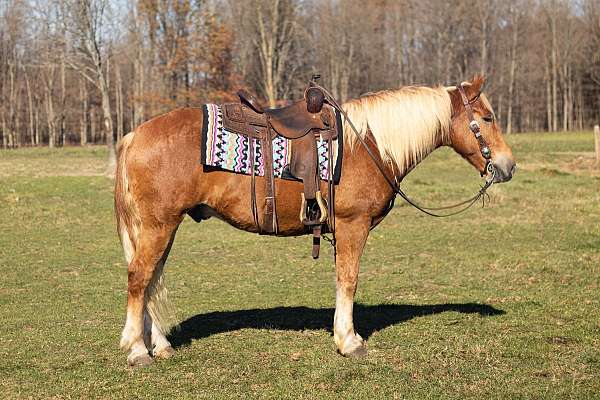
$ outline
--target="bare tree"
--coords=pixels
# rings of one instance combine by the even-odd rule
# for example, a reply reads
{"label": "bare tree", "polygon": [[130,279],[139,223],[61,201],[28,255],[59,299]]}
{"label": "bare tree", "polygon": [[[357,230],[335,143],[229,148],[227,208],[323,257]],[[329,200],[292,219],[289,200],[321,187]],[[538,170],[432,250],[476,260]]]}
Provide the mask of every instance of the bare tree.
{"label": "bare tree", "polygon": [[513,115],[514,93],[514,86],[515,86],[518,50],[519,36],[519,26],[521,15],[520,6],[514,1],[512,1],[509,8],[510,24],[512,30],[509,55],[510,59],[509,68],[508,94],[507,99],[508,103],[507,107],[506,132],[508,134],[512,133],[513,123],[512,119]]}
{"label": "bare tree", "polygon": [[105,33],[108,9],[108,0],[61,0],[61,8],[65,30],[71,34],[75,42],[73,47],[74,51],[67,60],[70,66],[76,70],[99,90],[101,98],[101,106],[103,114],[103,124],[108,150],[108,159],[107,174],[113,174],[116,162],[115,142],[109,88],[109,80],[107,70],[107,56],[105,50]]}
{"label": "bare tree", "polygon": [[24,23],[26,3],[21,0],[10,0],[0,7],[0,36],[2,40],[0,50],[0,79],[1,85],[0,92],[2,120],[2,147],[16,147],[20,145],[20,127],[19,110],[21,103],[21,83],[23,42],[24,38]]}
{"label": "bare tree", "polygon": [[115,67],[115,86],[116,84],[115,93],[116,109],[117,131],[117,137],[119,141],[124,135],[124,110],[123,89],[123,85],[121,73],[121,66],[117,64]]}
{"label": "bare tree", "polygon": [[144,45],[144,25],[140,14],[137,8],[137,2],[131,2],[129,6],[128,13],[129,36],[131,43],[131,53],[133,53],[133,78],[132,89],[133,93],[132,100],[132,117],[133,121],[132,125],[137,126],[143,122],[145,113],[144,100],[145,84],[146,70],[145,65],[149,63],[146,59]]}
{"label": "bare tree", "polygon": [[87,83],[84,77],[80,77],[80,95],[81,107],[80,130],[80,145],[85,146],[87,143],[88,119],[89,108],[88,103],[88,96]]}
{"label": "bare tree", "polygon": [[271,107],[275,106],[276,99],[285,97],[292,88],[292,82],[284,80],[289,76],[293,74],[298,65],[293,58],[293,52],[298,32],[298,27],[296,22],[297,4],[289,0],[265,0],[247,4],[247,14],[256,33],[252,39],[253,46],[258,56],[256,83]]}
{"label": "bare tree", "polygon": [[23,73],[25,81],[26,87],[27,98],[28,106],[28,111],[30,143],[33,146],[37,145],[36,140],[36,134],[35,113],[34,98],[32,89],[31,80],[27,69],[23,66]]}

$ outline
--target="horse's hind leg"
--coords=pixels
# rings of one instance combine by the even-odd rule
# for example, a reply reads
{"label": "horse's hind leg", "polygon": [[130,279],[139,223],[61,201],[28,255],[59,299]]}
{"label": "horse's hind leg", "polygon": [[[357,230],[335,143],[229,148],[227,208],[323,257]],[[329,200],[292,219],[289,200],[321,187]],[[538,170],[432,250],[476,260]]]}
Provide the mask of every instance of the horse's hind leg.
{"label": "horse's hind leg", "polygon": [[359,262],[369,231],[370,217],[363,220],[358,219],[352,221],[338,220],[336,229],[337,235],[336,284],[336,306],[334,318],[334,339],[339,351],[342,355],[357,357],[365,356],[367,352],[363,339],[355,331],[353,321],[353,312],[354,298],[357,287],[359,268]]}
{"label": "horse's hind leg", "polygon": [[[127,318],[121,340],[121,347],[128,352],[128,363],[133,366],[146,365],[152,362],[146,343],[149,335],[145,334],[144,326],[151,329],[152,324],[157,324],[161,321],[151,321],[144,317],[146,310],[146,301],[152,308],[152,300],[157,293],[153,293],[157,279],[162,279],[162,268],[179,222],[173,223],[161,223],[157,221],[142,221],[141,227],[133,256],[128,267],[128,289]],[[165,337],[159,325],[155,330],[161,333],[150,340],[164,346],[161,339]],[[154,310],[150,309],[148,314],[152,315]]]}
{"label": "horse's hind leg", "polygon": [[174,316],[167,298],[167,291],[164,282],[163,270],[175,236],[174,230],[168,245],[156,267],[151,281],[148,287],[146,297],[146,306],[144,311],[145,339],[146,346],[156,358],[168,358],[174,354],[174,351],[166,337],[169,328],[172,324],[171,318]]}

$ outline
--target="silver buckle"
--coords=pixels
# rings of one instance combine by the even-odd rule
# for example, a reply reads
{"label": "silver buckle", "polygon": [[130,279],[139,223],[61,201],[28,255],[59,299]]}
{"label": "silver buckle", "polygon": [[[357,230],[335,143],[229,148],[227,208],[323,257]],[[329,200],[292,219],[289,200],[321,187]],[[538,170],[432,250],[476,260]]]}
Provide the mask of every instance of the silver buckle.
{"label": "silver buckle", "polygon": [[473,120],[469,123],[469,127],[472,132],[477,133],[480,131],[480,127],[479,123],[475,120]]}

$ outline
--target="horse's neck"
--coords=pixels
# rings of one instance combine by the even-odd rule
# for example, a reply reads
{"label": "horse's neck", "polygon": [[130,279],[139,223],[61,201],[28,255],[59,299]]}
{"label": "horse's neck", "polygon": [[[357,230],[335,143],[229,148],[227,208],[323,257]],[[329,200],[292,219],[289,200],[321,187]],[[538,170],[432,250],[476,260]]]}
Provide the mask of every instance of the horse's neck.
{"label": "horse's neck", "polygon": [[[408,87],[394,91],[383,91],[354,100],[343,105],[346,111],[362,137],[371,134],[385,163],[393,165],[397,179],[401,179],[430,153],[447,141],[450,124],[451,112],[451,105],[449,97],[445,89]],[[351,143],[356,141],[350,137]],[[345,130],[349,128],[347,123]]]}
{"label": "horse's neck", "polygon": [[397,180],[400,181],[413,170],[426,158],[434,151],[443,145],[444,143],[441,133],[431,145],[421,149],[421,152],[415,157],[411,157],[410,159],[406,160],[404,168],[398,166],[395,168],[395,172]]}

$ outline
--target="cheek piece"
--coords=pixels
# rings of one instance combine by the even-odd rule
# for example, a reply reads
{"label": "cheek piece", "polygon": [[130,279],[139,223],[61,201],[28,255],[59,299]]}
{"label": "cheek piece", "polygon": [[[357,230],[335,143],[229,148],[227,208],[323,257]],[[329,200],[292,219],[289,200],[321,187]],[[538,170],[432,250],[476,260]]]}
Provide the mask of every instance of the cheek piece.
{"label": "cheek piece", "polygon": [[[489,174],[492,178],[495,174],[495,169],[491,161],[491,151],[481,132],[479,123],[475,120],[472,106],[461,83],[457,87],[459,92],[469,120],[469,128],[474,135],[478,143],[481,155],[486,160],[486,164],[484,170],[481,175]],[[479,96],[478,94],[473,101],[476,101]]]}

